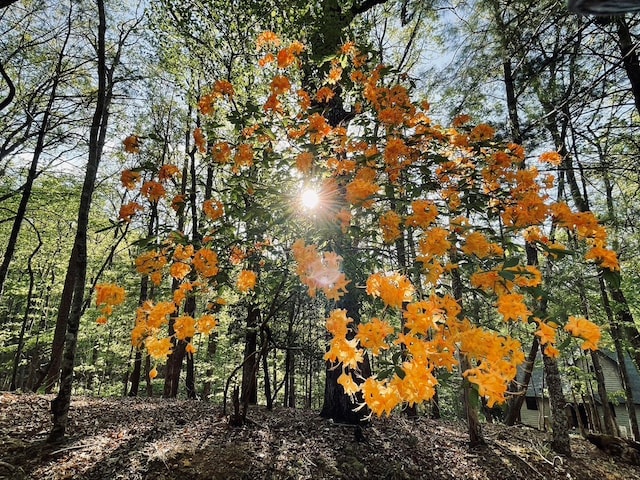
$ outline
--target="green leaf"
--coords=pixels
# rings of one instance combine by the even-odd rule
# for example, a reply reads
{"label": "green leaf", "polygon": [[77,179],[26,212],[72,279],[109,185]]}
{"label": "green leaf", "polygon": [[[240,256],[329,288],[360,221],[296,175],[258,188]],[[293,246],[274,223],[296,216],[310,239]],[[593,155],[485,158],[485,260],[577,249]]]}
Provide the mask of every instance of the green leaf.
{"label": "green leaf", "polygon": [[509,271],[502,270],[498,272],[501,277],[506,279],[507,280],[514,280],[515,278],[515,273],[510,271]]}
{"label": "green leaf", "polygon": [[517,266],[520,262],[520,258],[516,256],[508,258],[504,261],[503,267],[506,268],[511,268]]}

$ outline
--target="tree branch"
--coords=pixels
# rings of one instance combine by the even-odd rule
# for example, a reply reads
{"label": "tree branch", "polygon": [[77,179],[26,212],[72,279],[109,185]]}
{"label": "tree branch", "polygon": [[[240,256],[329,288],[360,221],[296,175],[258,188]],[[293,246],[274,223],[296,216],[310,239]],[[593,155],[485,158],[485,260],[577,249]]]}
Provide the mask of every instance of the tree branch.
{"label": "tree branch", "polygon": [[375,6],[381,4],[387,3],[388,0],[366,0],[359,5],[355,5],[351,8],[351,12],[353,16],[363,13],[369,10]]}
{"label": "tree branch", "polygon": [[[7,97],[0,102],[0,111],[9,105],[13,99],[15,95],[16,90],[14,85],[11,79],[6,72],[1,62],[0,63],[0,74],[8,85],[9,89],[9,93],[8,93]],[[3,6],[2,0],[0,0],[0,6]]]}

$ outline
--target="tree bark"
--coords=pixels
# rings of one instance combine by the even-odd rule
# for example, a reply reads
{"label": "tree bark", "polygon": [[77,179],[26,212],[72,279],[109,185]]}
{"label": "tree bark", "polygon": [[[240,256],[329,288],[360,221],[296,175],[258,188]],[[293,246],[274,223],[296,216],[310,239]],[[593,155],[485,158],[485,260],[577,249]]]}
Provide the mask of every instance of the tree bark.
{"label": "tree bark", "polygon": [[544,367],[552,410],[552,421],[553,437],[551,446],[554,451],[567,456],[571,456],[571,452],[568,421],[566,410],[567,403],[564,397],[559,369],[556,359],[543,354]]}
{"label": "tree bark", "polygon": [[531,381],[531,379],[535,362],[539,348],[539,337],[534,335],[529,353],[525,362],[523,365],[523,376],[516,394],[509,400],[507,414],[505,418],[505,425],[512,426],[519,420],[521,410],[526,396],[526,392]]}
{"label": "tree bark", "polygon": [[640,114],[640,64],[637,52],[637,44],[634,44],[625,16],[616,17],[615,22],[617,27],[618,39],[618,44],[622,57],[623,64],[628,78],[630,82],[636,108]]}
{"label": "tree bark", "polygon": [[[99,164],[104,146],[112,96],[112,70],[108,71],[106,67],[106,20],[104,0],[96,0],[98,15],[98,24],[96,52],[98,63],[97,71],[98,83],[97,101],[90,129],[89,146],[89,154],[84,182],[81,194],[74,247],[75,257],[71,257],[69,269],[75,271],[76,276],[73,282],[73,298],[71,311],[68,318],[60,381],[59,393],[50,405],[53,416],[53,427],[48,438],[49,443],[62,440],[66,429],[70,404],[77,341],[84,301],[87,267],[87,235],[89,220],[89,213]],[[118,62],[118,56],[114,62],[114,67]]]}
{"label": "tree bark", "polygon": [[[462,376],[462,399],[468,430],[470,446],[477,446],[485,443],[478,414],[478,396],[477,392],[473,390],[471,384],[467,378]],[[463,287],[461,277],[458,269],[451,270],[453,296],[458,303],[462,308],[463,292]],[[460,373],[461,375],[471,368],[469,360],[464,352],[459,352],[460,358]],[[450,255],[452,263],[457,263],[457,252],[454,247],[451,251]]]}
{"label": "tree bark", "polygon": [[32,310],[33,298],[33,293],[35,282],[35,278],[33,270],[33,259],[42,246],[43,242],[39,233],[36,229],[35,229],[38,240],[38,244],[34,250],[28,258],[27,267],[29,278],[29,285],[26,300],[26,305],[18,340],[18,346],[14,358],[11,377],[10,390],[14,391],[18,388],[17,383],[17,378],[20,360],[22,357],[24,345],[24,339],[30,314]]}
{"label": "tree bark", "polygon": [[612,408],[608,398],[608,394],[605,385],[604,375],[602,369],[602,367],[597,352],[591,351],[590,356],[593,364],[597,387],[602,404],[604,423],[604,427],[605,433],[615,436],[619,436],[619,432],[613,414]]}
{"label": "tree bark", "polygon": [[636,414],[635,401],[631,385],[623,348],[620,339],[620,333],[616,324],[612,328],[612,335],[614,342],[616,353],[625,395],[625,405],[628,413],[630,426],[632,430],[633,436],[636,441],[640,441],[640,431]]}
{"label": "tree bark", "polygon": [[257,371],[256,366],[258,359],[256,358],[257,352],[257,332],[260,316],[260,310],[258,306],[249,302],[246,321],[245,345],[240,398],[242,403],[257,404]]}

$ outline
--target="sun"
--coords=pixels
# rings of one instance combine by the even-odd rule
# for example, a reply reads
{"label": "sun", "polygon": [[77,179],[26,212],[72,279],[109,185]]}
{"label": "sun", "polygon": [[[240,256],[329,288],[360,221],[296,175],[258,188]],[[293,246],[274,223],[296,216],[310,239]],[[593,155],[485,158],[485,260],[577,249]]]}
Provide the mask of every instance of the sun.
{"label": "sun", "polygon": [[318,192],[315,190],[310,188],[306,188],[302,193],[300,199],[303,207],[310,210],[318,206],[320,199]]}

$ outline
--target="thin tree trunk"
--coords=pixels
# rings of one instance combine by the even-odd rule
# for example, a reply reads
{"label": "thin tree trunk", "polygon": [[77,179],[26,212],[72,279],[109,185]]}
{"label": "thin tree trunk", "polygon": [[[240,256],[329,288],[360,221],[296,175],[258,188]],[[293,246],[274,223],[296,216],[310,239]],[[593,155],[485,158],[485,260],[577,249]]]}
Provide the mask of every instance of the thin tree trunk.
{"label": "thin tree trunk", "polygon": [[[196,146],[191,147],[191,129],[189,125],[185,131],[185,150],[187,154],[182,171],[181,195],[186,195],[188,182],[190,178],[189,204],[192,215],[192,243],[195,249],[199,248],[200,238],[198,231],[198,210],[196,204],[196,181],[195,162]],[[167,398],[176,398],[179,388],[179,379],[186,351],[186,343],[192,340],[179,341],[175,340],[173,327],[176,317],[171,317],[168,329],[173,345],[172,353],[168,357],[163,396]],[[195,368],[192,354],[191,359],[187,359],[186,389],[188,398],[196,398],[195,383]],[[185,302],[184,313],[193,317],[195,314],[196,304],[194,296],[188,296]],[[186,220],[184,209],[180,209],[178,219],[177,231],[184,231]],[[178,288],[179,281],[174,279],[172,283],[172,292]],[[194,271],[189,280],[193,280]],[[168,146],[165,144],[165,155]],[[188,115],[191,116],[191,108]]]}
{"label": "thin tree trunk", "polygon": [[257,404],[257,385],[256,366],[258,359],[256,358],[257,348],[257,329],[259,324],[260,312],[259,306],[249,303],[247,312],[244,357],[244,362],[242,370],[242,376],[240,400],[242,403],[253,404]]}
{"label": "thin tree trunk", "polygon": [[[470,446],[474,446],[481,445],[485,443],[482,433],[482,430],[478,415],[478,404],[479,404],[477,392],[473,390],[471,384],[467,378],[463,376],[462,381],[462,398],[464,411],[468,429]],[[458,303],[462,308],[463,290],[462,281],[458,269],[452,269],[451,274],[453,296]],[[460,373],[462,374],[471,368],[468,357],[460,352]],[[457,262],[457,252],[452,248],[450,256],[453,263]]]}
{"label": "thin tree trunk", "polygon": [[507,414],[505,420],[505,424],[512,427],[520,417],[521,409],[526,397],[526,392],[531,381],[534,366],[540,345],[539,344],[539,337],[534,335],[529,353],[525,362],[523,365],[523,376],[516,394],[512,396],[508,404]]}
{"label": "thin tree trunk", "polygon": [[634,98],[636,109],[640,114],[640,64],[637,52],[637,44],[634,44],[626,18],[622,16],[614,18],[617,27],[618,39],[618,43],[622,57],[624,67],[631,85],[631,88]]}
{"label": "thin tree trunk", "polygon": [[[330,361],[326,361],[326,375],[323,405],[320,415],[324,418],[330,418],[337,422],[359,425],[369,413],[367,407],[355,412],[355,410],[363,399],[359,398],[354,402],[344,391],[343,387],[337,383],[338,378],[342,372],[342,368],[334,368]],[[354,280],[348,285],[347,292],[338,303],[338,308],[347,310],[347,316],[353,319],[352,327],[356,326],[360,321],[357,292],[353,286]],[[370,377],[371,371],[368,358],[366,354],[364,362],[359,365],[360,375],[364,378]],[[307,403],[309,407],[311,402],[312,362],[309,357],[309,387],[307,393]],[[350,339],[354,337],[355,332],[350,328],[346,338]]]}
{"label": "thin tree trunk", "polygon": [[[89,213],[98,169],[104,145],[109,116],[109,109],[112,93],[111,72],[107,72],[105,39],[106,33],[106,20],[104,0],[96,0],[98,12],[97,52],[98,66],[98,89],[96,106],[90,130],[89,147],[89,156],[80,201],[76,235],[73,249],[76,255],[70,262],[70,269],[74,268],[77,275],[74,282],[72,307],[67,324],[67,331],[60,378],[60,388],[58,394],[51,404],[51,409],[53,416],[53,427],[48,438],[49,443],[62,440],[66,429],[70,404],[77,340],[84,301],[87,267],[87,235],[89,220]],[[116,59],[114,65],[118,64]]]}
{"label": "thin tree trunk", "polygon": [[[217,332],[212,332],[209,336],[207,343],[207,359],[212,363],[216,355],[218,343]],[[214,372],[213,366],[208,366],[205,373],[206,379],[203,388],[202,396],[205,400],[209,399],[212,393],[212,383],[211,378]]]}
{"label": "thin tree trunk", "polygon": [[9,389],[14,392],[17,388],[17,379],[18,369],[23,352],[25,334],[30,314],[32,310],[34,283],[35,285],[35,278],[32,265],[33,259],[42,246],[43,244],[41,237],[38,231],[34,229],[38,239],[38,244],[34,250],[28,258],[27,267],[29,278],[29,285],[26,300],[26,305],[18,340],[18,346],[15,355],[12,370],[11,381]]}
{"label": "thin tree trunk", "polygon": [[262,364],[264,376],[264,391],[266,400],[266,404],[267,410],[273,410],[273,402],[271,388],[270,378],[268,364],[268,340],[263,330],[261,333],[261,341],[263,345]]}
{"label": "thin tree trunk", "polygon": [[604,376],[597,352],[592,351],[590,356],[594,367],[594,373],[596,380],[598,392],[602,403],[604,422],[604,427],[605,433],[615,436],[619,436],[619,433],[616,422],[613,416],[613,411],[609,401],[607,392],[606,390]]}
{"label": "thin tree trunk", "polygon": [[544,368],[551,405],[553,437],[551,446],[555,452],[563,454],[567,456],[571,456],[568,421],[566,413],[566,408],[567,404],[562,389],[562,383],[556,359],[543,354]]}
{"label": "thin tree trunk", "polygon": [[636,413],[635,403],[632,389],[623,349],[620,339],[620,333],[617,324],[612,326],[612,335],[614,342],[617,358],[625,394],[625,405],[628,413],[630,426],[635,440],[640,442],[640,430],[638,426],[638,421]]}

